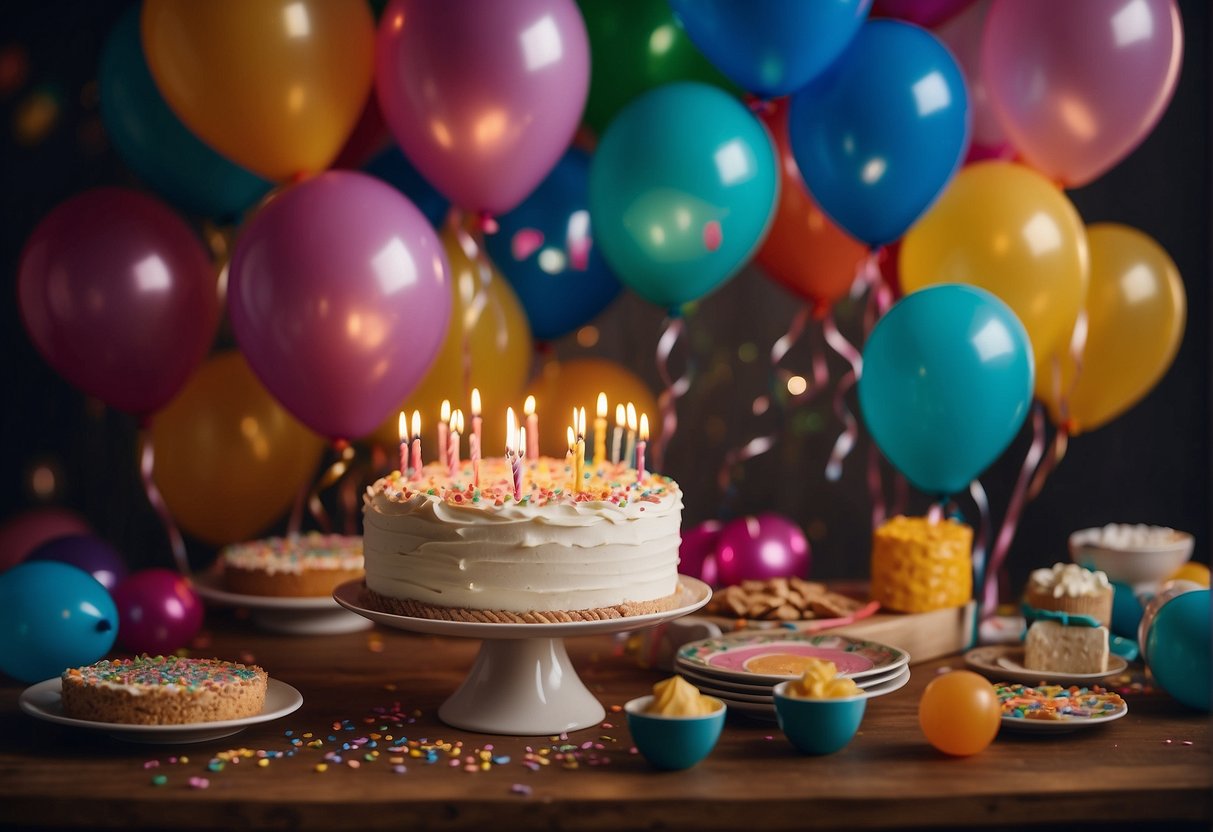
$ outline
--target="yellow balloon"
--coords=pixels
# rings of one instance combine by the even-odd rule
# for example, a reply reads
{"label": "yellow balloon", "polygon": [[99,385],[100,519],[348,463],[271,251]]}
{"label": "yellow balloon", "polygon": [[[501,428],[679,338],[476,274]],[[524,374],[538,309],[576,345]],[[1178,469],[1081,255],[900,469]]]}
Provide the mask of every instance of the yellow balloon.
{"label": "yellow balloon", "polygon": [[[459,242],[456,229],[449,224],[439,233],[451,267],[453,300],[449,328],[437,358],[417,388],[400,405],[410,418],[414,409],[421,413],[423,458],[428,462],[437,459],[436,432],[442,400],[449,400],[453,409],[462,409],[465,420],[465,436],[471,433],[471,396],[472,388],[478,389],[482,398],[483,456],[502,456],[505,450],[506,408],[512,406],[520,416],[523,390],[529,377],[533,355],[533,340],[525,312],[510,285],[484,255],[479,263],[468,256]],[[372,435],[371,440],[387,447],[399,445],[398,413],[393,412]],[[462,448],[465,459],[469,451],[465,441]]]}
{"label": "yellow balloon", "polygon": [[269,179],[282,180],[328,168],[348,138],[371,90],[375,33],[373,17],[368,3],[325,0],[207,0],[198,3],[179,0],[145,0],[141,19],[143,46],[153,78],[170,107],[195,134],[228,158]]}
{"label": "yellow balloon", "polygon": [[[592,452],[595,411],[599,392],[605,392],[608,402],[608,435],[613,440],[616,403],[634,403],[637,414],[648,413],[652,439],[659,434],[660,422],[657,403],[652,392],[644,382],[627,369],[609,360],[598,358],[581,358],[564,361],[549,360],[526,392],[535,396],[540,430],[540,452],[548,456],[563,457],[568,448],[567,427],[571,426],[573,407],[584,407],[586,411],[587,442]],[[612,452],[609,440],[606,451],[608,458]]]}
{"label": "yellow balloon", "polygon": [[1184,564],[1173,573],[1165,579],[1163,583],[1176,580],[1188,580],[1207,588],[1210,586],[1210,568],[1204,564],[1197,562],[1189,562]]}
{"label": "yellow balloon", "polygon": [[1180,345],[1186,321],[1186,294],[1177,267],[1166,252],[1149,236],[1125,225],[1106,223],[1087,227],[1090,260],[1090,280],[1087,299],[1088,332],[1080,371],[1075,383],[1073,363],[1064,347],[1056,356],[1061,375],[1055,374],[1053,358],[1038,365],[1036,392],[1057,424],[1062,424],[1062,400],[1068,396],[1068,426],[1072,435],[1095,429],[1120,415],[1149,392],[1171,365]]}
{"label": "yellow balloon", "polygon": [[287,511],[299,490],[315,475],[325,442],[293,417],[266,391],[239,352],[227,352],[210,357],[188,382],[180,394],[152,419],[151,434],[155,456],[154,478],[172,515],[184,530],[214,545],[245,540],[261,531]]}
{"label": "yellow balloon", "polygon": [[1065,193],[1044,177],[1023,165],[998,160],[970,165],[960,171],[936,203],[905,235],[899,258],[900,281],[906,294],[938,283],[964,283],[984,288],[1003,300],[1023,322],[1037,357],[1048,355],[1069,340],[1073,323],[1086,295],[1088,252],[1082,220]]}

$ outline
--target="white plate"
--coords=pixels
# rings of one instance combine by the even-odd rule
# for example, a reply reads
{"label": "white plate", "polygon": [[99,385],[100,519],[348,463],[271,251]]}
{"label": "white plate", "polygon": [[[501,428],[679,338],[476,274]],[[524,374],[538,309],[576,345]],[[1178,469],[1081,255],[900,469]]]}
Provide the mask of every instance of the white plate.
{"label": "white plate", "polygon": [[181,744],[208,741],[236,734],[248,726],[277,719],[295,711],[303,704],[303,697],[294,687],[276,679],[269,679],[263,710],[259,714],[241,719],[173,725],[136,725],[93,721],[73,718],[63,715],[61,699],[61,678],[52,678],[29,687],[20,696],[19,705],[28,715],[50,722],[82,729],[102,731],[113,737],[124,741],[153,744]]}
{"label": "white plate", "polygon": [[1118,710],[1108,715],[1090,716],[1064,715],[1057,720],[1032,719],[1004,714],[1001,718],[1001,727],[1007,730],[1025,733],[1038,733],[1049,734],[1066,733],[1089,728],[1097,727],[1124,717],[1128,712],[1128,704],[1122,700],[1122,704]]}
{"label": "white plate", "polygon": [[811,634],[789,631],[750,631],[701,640],[683,645],[676,654],[676,665],[698,669],[704,675],[746,683],[776,683],[801,675],[754,672],[750,664],[762,656],[785,654],[823,658],[835,661],[841,675],[857,680],[883,674],[897,667],[908,664],[910,657],[906,652],[892,646],[830,633]]}
{"label": "white plate", "polygon": [[1124,658],[1110,653],[1107,672],[1082,674],[1032,670],[1023,666],[1024,650],[1022,645],[995,645],[971,649],[965,654],[964,659],[968,666],[996,682],[1011,681],[1031,685],[1040,683],[1070,685],[1075,684],[1080,685],[1124,672],[1129,664]]}
{"label": "white plate", "polygon": [[[716,677],[706,673],[691,665],[680,664],[675,667],[675,671],[697,686],[701,687],[706,686],[716,690],[754,696],[771,696],[775,683],[745,684],[730,677]],[[899,678],[909,669],[903,664],[876,676],[853,678],[857,685],[862,689],[866,690]]]}
{"label": "white plate", "polygon": [[292,597],[242,595],[223,590],[222,577],[214,571],[193,575],[194,586],[199,595],[213,604],[246,608],[251,611],[254,622],[264,629],[274,632],[292,635],[324,635],[354,632],[369,628],[374,623],[363,617],[344,610],[331,596]]}

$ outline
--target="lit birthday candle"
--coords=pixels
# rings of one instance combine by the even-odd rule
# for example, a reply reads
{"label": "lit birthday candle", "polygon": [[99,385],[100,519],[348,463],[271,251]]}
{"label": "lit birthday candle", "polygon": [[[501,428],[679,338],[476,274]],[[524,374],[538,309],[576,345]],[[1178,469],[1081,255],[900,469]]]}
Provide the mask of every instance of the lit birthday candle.
{"label": "lit birthday candle", "polygon": [[407,418],[405,413],[402,410],[399,414],[398,426],[399,440],[399,465],[400,473],[403,477],[408,474],[407,454],[409,438]]}
{"label": "lit birthday candle", "polygon": [[626,423],[625,409],[623,403],[617,403],[615,411],[615,426],[613,430],[612,447],[612,453],[611,458],[613,463],[619,463],[621,451],[621,444],[624,427]]}
{"label": "lit birthday candle", "polygon": [[449,400],[444,399],[441,404],[440,411],[440,417],[437,428],[437,450],[439,462],[449,459],[449,440],[448,435],[451,416],[451,406]]}
{"label": "lit birthday candle", "polygon": [[458,476],[460,463],[460,436],[464,428],[464,418],[461,410],[457,409],[451,415],[448,458],[449,472],[450,479],[454,479]]}
{"label": "lit birthday candle", "polygon": [[628,402],[626,408],[627,437],[625,454],[623,460],[625,465],[632,466],[636,438],[637,424],[637,415],[635,407],[632,402]]}
{"label": "lit birthday candle", "polygon": [[605,463],[606,455],[607,414],[609,409],[605,392],[600,392],[597,397],[596,408],[596,417],[594,423],[595,434],[593,463],[595,468],[599,468]]}
{"label": "lit birthday candle", "polygon": [[472,434],[475,437],[478,450],[482,439],[481,397],[478,388],[473,388],[471,392]]}
{"label": "lit birthday candle", "polygon": [[527,458],[525,454],[525,450],[527,447],[528,442],[527,431],[525,427],[519,427],[519,440],[518,445],[519,451],[519,455],[525,462]]}
{"label": "lit birthday candle", "polygon": [[645,455],[649,433],[649,426],[647,414],[641,414],[639,425],[639,440],[636,447],[637,465],[637,484],[639,485],[646,475],[645,468]]}
{"label": "lit birthday candle", "polygon": [[420,414],[418,410],[414,410],[412,415],[411,446],[411,466],[414,478],[420,477],[422,465]]}
{"label": "lit birthday candle", "polygon": [[577,412],[577,430],[574,454],[574,459],[576,490],[579,494],[582,490],[584,478],[585,444],[585,408],[580,408]]}
{"label": "lit birthday candle", "polygon": [[[567,439],[568,449],[566,453],[566,465],[571,470],[575,469],[574,459],[576,443],[574,427],[570,426],[567,429]],[[574,479],[574,491],[577,482]]]}
{"label": "lit birthday candle", "polygon": [[533,462],[538,460],[539,456],[538,444],[539,440],[538,419],[536,409],[536,401],[534,395],[528,395],[524,403],[524,413],[526,417],[526,432],[527,436],[526,453],[527,457]]}
{"label": "lit birthday candle", "polygon": [[514,497],[516,501],[521,501],[521,462],[518,451],[519,447],[518,443],[519,439],[517,425],[513,409],[511,407],[507,409],[506,447],[506,456],[511,468]]}

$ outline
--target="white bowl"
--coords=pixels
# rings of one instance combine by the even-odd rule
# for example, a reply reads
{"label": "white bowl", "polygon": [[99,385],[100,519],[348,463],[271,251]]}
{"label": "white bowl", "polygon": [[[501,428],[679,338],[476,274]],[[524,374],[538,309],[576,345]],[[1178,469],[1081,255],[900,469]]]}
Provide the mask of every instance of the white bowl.
{"label": "white bowl", "polygon": [[1070,534],[1069,547],[1071,559],[1084,567],[1105,572],[1110,581],[1131,585],[1156,582],[1166,579],[1191,558],[1195,541],[1191,534],[1162,527],[1112,525],[1085,529]]}

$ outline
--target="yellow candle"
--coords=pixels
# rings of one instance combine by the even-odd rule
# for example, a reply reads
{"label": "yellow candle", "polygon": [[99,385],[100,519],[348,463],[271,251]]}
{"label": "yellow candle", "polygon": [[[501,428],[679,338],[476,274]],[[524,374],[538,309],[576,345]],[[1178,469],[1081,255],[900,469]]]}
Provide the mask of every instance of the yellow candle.
{"label": "yellow candle", "polygon": [[440,411],[440,418],[437,427],[437,450],[439,463],[446,461],[449,455],[449,442],[448,438],[449,424],[451,417],[451,406],[449,400],[444,399],[441,404]]}
{"label": "yellow candle", "polygon": [[623,432],[626,422],[624,405],[617,402],[615,414],[615,426],[613,431],[611,459],[613,463],[619,463],[621,451],[621,443]]}
{"label": "yellow candle", "polygon": [[594,425],[595,434],[594,439],[594,454],[593,463],[595,467],[599,468],[604,465],[606,458],[607,410],[608,406],[605,392],[600,392],[597,397],[596,414]]}

